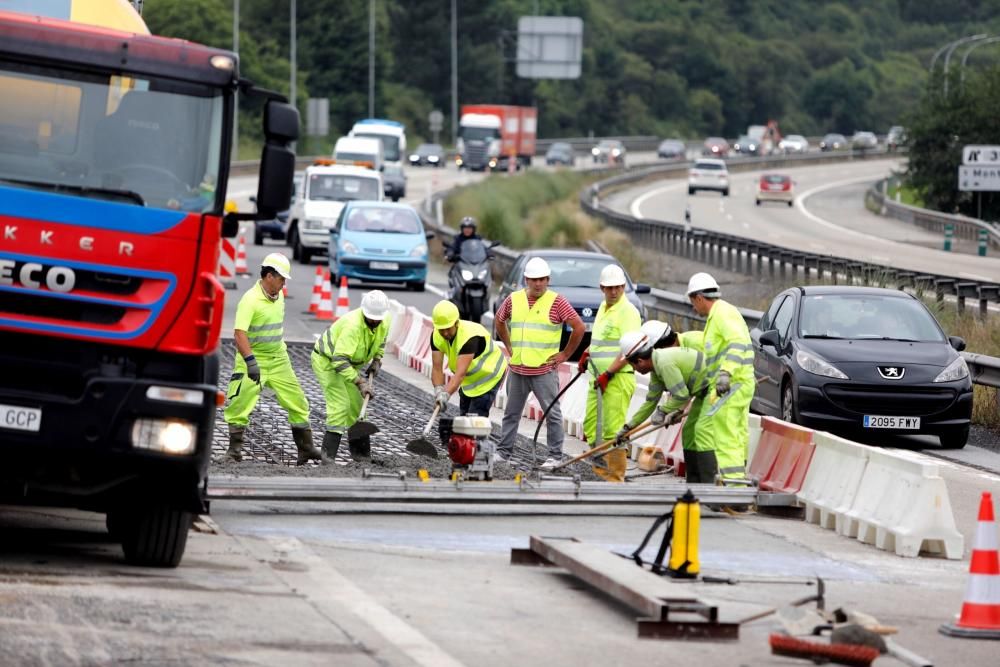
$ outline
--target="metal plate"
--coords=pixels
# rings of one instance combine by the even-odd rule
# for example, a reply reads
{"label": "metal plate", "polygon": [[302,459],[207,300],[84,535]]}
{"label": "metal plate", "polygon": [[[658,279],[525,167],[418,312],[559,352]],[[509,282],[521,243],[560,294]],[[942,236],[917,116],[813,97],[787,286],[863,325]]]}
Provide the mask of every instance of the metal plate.
{"label": "metal plate", "polygon": [[41,409],[4,404],[0,404],[0,428],[23,431],[36,432],[40,431],[40,424],[42,413]]}

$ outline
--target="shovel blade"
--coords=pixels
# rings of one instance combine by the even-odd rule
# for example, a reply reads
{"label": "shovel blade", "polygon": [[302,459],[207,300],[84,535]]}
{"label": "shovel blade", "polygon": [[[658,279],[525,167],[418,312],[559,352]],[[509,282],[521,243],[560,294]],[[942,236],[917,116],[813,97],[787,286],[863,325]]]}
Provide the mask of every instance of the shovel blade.
{"label": "shovel blade", "polygon": [[358,421],[348,429],[348,440],[355,440],[373,435],[379,432],[378,427],[372,423],[364,421]]}
{"label": "shovel blade", "polygon": [[431,442],[424,438],[418,438],[408,442],[406,446],[406,451],[431,458],[438,458],[438,450]]}

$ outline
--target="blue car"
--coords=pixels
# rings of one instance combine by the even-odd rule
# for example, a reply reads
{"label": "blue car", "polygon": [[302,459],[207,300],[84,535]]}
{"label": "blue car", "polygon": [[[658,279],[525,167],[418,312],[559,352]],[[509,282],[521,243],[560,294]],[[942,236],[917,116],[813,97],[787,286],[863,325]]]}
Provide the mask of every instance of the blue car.
{"label": "blue car", "polygon": [[433,232],[426,232],[416,211],[410,205],[368,201],[350,201],[342,210],[334,228],[330,230],[329,251],[331,276],[339,280],[340,275],[364,281],[403,283],[411,290],[424,291],[428,264],[428,239],[434,236]]}

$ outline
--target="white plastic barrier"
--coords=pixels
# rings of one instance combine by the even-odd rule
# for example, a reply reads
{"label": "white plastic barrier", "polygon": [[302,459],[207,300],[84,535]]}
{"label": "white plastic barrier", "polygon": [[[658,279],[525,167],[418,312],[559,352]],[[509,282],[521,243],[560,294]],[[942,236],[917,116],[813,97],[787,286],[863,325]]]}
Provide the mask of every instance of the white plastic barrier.
{"label": "white plastic barrier", "polygon": [[811,463],[797,498],[805,504],[805,522],[817,524],[823,528],[839,531],[845,520],[845,514],[850,510],[868,463],[870,448],[825,432],[814,432],[813,438],[816,445]]}
{"label": "white plastic barrier", "polygon": [[926,463],[907,453],[870,448],[868,452],[868,460],[850,510],[846,512],[838,526],[838,532],[881,549],[890,550],[901,556],[916,557],[922,551],[944,555],[950,559],[961,559],[965,540],[956,527],[945,482],[939,475],[939,467],[935,464]]}
{"label": "white plastic barrier", "polygon": [[748,414],[748,428],[749,438],[747,458],[747,462],[752,461],[761,435],[761,420],[760,415]]}

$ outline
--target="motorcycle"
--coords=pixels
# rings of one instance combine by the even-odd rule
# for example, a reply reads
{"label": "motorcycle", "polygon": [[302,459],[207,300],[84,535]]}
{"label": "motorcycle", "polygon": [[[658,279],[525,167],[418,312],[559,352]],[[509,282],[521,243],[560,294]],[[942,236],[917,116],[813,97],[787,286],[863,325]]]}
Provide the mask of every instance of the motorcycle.
{"label": "motorcycle", "polygon": [[449,272],[449,287],[448,298],[458,307],[461,318],[478,323],[481,317],[486,311],[490,289],[492,285],[492,271],[489,263],[493,256],[488,250],[498,244],[498,241],[488,245],[478,238],[470,238],[462,243],[458,256],[451,257],[452,266]]}

